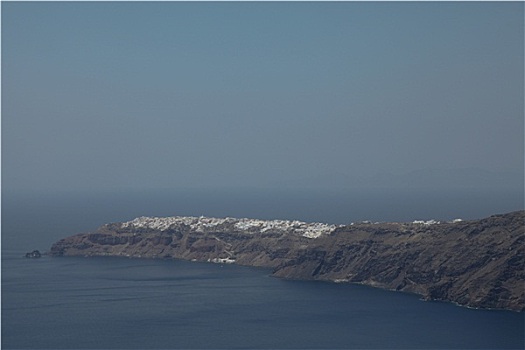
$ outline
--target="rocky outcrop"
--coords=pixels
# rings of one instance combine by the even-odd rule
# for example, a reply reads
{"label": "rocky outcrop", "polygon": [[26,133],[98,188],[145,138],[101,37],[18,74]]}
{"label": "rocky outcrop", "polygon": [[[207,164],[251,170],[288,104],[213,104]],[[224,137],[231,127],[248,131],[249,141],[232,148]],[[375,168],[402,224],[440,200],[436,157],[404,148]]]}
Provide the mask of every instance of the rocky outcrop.
{"label": "rocky outcrop", "polygon": [[180,259],[226,263],[273,268],[273,274],[278,277],[293,279],[307,279],[359,283],[394,290],[416,293],[428,299],[449,301],[471,307],[505,309],[521,311],[525,309],[525,247],[524,210],[479,220],[444,223],[418,221],[413,223],[364,223],[340,226],[281,220],[271,221],[227,218],[221,219],[200,217],[140,218],[128,222],[103,225],[96,232],[75,235],[61,240],[53,245],[50,253],[54,256],[117,256]]}
{"label": "rocky outcrop", "polygon": [[41,256],[41,254],[39,250],[34,250],[31,252],[29,252],[25,254],[25,258],[40,258]]}

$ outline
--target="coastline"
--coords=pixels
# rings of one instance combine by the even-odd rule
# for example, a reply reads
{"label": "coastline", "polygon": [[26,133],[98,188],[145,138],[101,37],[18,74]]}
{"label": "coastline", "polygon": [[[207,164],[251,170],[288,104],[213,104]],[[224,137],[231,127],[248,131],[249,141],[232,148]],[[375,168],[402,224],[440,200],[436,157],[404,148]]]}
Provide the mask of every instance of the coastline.
{"label": "coastline", "polygon": [[[173,221],[164,228],[115,223],[105,225],[94,232],[71,236],[54,243],[49,254],[53,256],[119,256],[176,259],[207,262],[230,263],[246,266],[271,268],[275,277],[303,280],[324,280],[336,283],[357,283],[378,288],[417,294],[427,300],[443,301],[474,308],[525,311],[523,290],[524,272],[524,210],[477,220],[448,223],[362,223],[335,227],[318,235],[304,235],[312,224],[300,223],[268,228],[268,221],[226,218],[220,220],[201,217],[194,221],[201,226],[181,225]],[[243,227],[234,226],[243,220]]]}

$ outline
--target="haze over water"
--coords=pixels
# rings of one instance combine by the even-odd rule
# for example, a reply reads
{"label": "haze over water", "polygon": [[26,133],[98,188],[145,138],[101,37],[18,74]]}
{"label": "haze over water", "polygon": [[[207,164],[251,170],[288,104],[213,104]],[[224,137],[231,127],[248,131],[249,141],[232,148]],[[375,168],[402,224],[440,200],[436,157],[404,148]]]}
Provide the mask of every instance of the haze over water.
{"label": "haze over water", "polygon": [[524,7],[523,2],[207,2],[9,2],[2,4],[2,188],[20,192],[84,192],[222,188],[337,190],[384,188],[479,190],[508,188],[523,192],[524,146],[523,29]]}
{"label": "haze over water", "polygon": [[6,193],[2,194],[2,250],[23,250],[38,249],[45,251],[57,240],[76,233],[92,231],[106,223],[127,221],[142,216],[196,216],[299,220],[307,222],[319,222],[331,224],[348,224],[361,221],[384,222],[411,222],[415,220],[428,220],[449,221],[459,218],[464,220],[479,219],[489,216],[523,209],[523,199],[521,194],[512,191],[500,193],[472,191],[457,192],[429,191],[411,192],[395,190],[333,192],[325,191],[215,190],[183,190],[158,192],[114,192],[64,195],[52,194],[17,195]]}

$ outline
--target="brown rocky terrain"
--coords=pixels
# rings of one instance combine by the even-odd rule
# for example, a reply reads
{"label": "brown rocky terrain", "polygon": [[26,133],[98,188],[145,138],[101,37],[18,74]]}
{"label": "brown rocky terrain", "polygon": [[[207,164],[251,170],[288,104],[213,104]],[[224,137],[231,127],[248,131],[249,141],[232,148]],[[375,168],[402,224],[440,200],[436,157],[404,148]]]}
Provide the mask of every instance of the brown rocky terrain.
{"label": "brown rocky terrain", "polygon": [[284,221],[269,221],[240,219],[186,218],[139,218],[126,223],[115,223],[102,226],[96,232],[79,234],[65,238],[52,245],[50,254],[54,256],[116,256],[182,259],[274,268],[272,273],[278,277],[293,279],[308,279],[358,283],[383,288],[420,294],[427,299],[448,301],[469,307],[504,309],[525,311],[525,210],[477,220],[448,223],[364,223],[340,226]]}

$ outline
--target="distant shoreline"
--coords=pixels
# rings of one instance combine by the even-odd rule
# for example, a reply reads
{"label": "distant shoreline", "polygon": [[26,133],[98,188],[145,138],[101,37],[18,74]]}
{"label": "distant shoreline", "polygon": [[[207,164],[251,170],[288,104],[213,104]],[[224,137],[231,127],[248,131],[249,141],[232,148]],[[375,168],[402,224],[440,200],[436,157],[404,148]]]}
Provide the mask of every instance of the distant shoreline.
{"label": "distant shoreline", "polygon": [[482,219],[441,223],[434,221],[421,221],[409,223],[359,223],[339,226],[295,221],[196,217],[140,218],[127,222],[104,225],[94,232],[67,237],[51,245],[50,256],[115,256],[178,259],[271,268],[273,276],[290,279],[341,281],[418,294],[429,300],[449,301],[463,306],[488,309],[525,310],[523,283],[525,279],[524,210]]}

